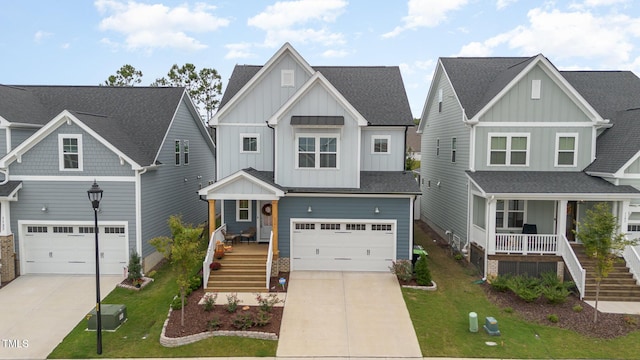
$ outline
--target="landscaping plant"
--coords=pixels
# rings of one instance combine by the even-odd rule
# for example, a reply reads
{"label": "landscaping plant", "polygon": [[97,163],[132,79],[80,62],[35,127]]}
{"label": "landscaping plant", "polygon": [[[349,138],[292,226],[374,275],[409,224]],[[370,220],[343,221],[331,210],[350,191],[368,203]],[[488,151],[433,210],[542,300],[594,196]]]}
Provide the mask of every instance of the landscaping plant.
{"label": "landscaping plant", "polygon": [[425,254],[421,254],[415,265],[415,271],[416,281],[419,285],[424,286],[430,286],[432,283],[431,274],[427,263],[427,259]]}
{"label": "landscaping plant", "polygon": [[392,261],[392,266],[389,267],[390,271],[395,275],[396,275],[399,280],[406,282],[410,281],[413,277],[413,274],[411,261],[407,260],[400,260],[396,261]]}
{"label": "landscaping plant", "polygon": [[256,297],[256,299],[259,305],[260,309],[261,310],[265,312],[271,312],[272,308],[277,304],[283,302],[283,301],[278,298],[277,294],[273,293],[268,295],[264,297],[260,294],[258,293]]}
{"label": "landscaping plant", "polygon": [[204,297],[204,310],[208,312],[212,311],[214,309],[215,303],[217,299],[218,294],[217,293],[211,294],[212,293],[207,293]]}
{"label": "landscaping plant", "polygon": [[231,294],[227,295],[227,303],[226,308],[227,312],[228,312],[232,313],[236,311],[238,306],[241,301],[238,297],[236,293]]}
{"label": "landscaping plant", "polygon": [[142,278],[142,271],[141,258],[138,253],[134,250],[132,250],[129,260],[128,267],[128,278],[132,283]]}

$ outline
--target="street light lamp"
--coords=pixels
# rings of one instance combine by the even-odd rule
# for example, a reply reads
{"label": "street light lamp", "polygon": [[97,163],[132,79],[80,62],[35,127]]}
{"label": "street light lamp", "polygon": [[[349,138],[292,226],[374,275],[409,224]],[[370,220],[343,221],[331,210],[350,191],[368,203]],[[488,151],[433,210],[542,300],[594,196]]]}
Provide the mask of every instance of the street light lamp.
{"label": "street light lamp", "polygon": [[98,229],[98,215],[99,205],[102,198],[103,192],[100,188],[95,180],[91,187],[87,192],[90,201],[94,212],[95,253],[96,281],[96,312],[97,320],[96,318],[97,329],[97,354],[102,354],[101,313],[100,304],[101,300],[100,293],[99,258]]}

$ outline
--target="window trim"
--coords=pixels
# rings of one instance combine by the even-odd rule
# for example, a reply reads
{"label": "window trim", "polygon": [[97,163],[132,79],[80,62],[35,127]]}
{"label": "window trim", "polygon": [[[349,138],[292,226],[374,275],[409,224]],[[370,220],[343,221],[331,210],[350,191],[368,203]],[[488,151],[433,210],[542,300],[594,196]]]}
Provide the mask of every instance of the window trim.
{"label": "window trim", "polygon": [[[497,201],[503,201],[505,205],[503,210],[499,211],[496,205],[496,211],[494,215],[496,217],[498,212],[504,212],[503,219],[503,223],[499,225],[496,218],[495,224],[495,229],[508,230],[521,230],[521,227],[505,227],[505,225],[508,225],[509,217],[509,213],[523,213],[523,225],[527,223],[527,200],[517,199],[500,199]],[[517,210],[513,210],[509,209],[509,201],[523,201],[523,211]]]}
{"label": "window trim", "polygon": [[177,139],[175,140],[174,141],[174,148],[175,162],[175,166],[180,166],[181,164],[181,153],[182,148],[181,141]]}
{"label": "window trim", "polygon": [[[391,148],[390,150],[391,140],[391,136],[389,135],[372,135],[371,138],[371,154],[378,155],[386,155],[391,154]],[[375,140],[386,140],[387,142],[387,147],[386,152],[379,152],[375,151]]]}
{"label": "window trim", "polygon": [[[241,133],[240,136],[240,153],[252,154],[256,154],[260,153],[260,134],[256,133]],[[244,139],[246,138],[255,138],[256,140],[256,149],[255,151],[245,150],[244,147]]]}
{"label": "window trim", "polygon": [[[503,167],[507,166],[520,167],[528,167],[530,162],[530,133],[502,133],[490,132],[488,133],[487,150],[487,166],[492,167]],[[505,159],[505,164],[491,164],[491,154],[492,150],[491,145],[491,140],[495,137],[507,137],[506,149],[504,150],[506,154]],[[515,137],[525,137],[527,141],[525,152],[525,164],[511,164],[511,156],[510,156],[512,152],[511,147],[512,142],[511,139]]]}
{"label": "window trim", "polygon": [[281,87],[295,87],[295,71],[292,69],[282,69],[281,72]]}
{"label": "window trim", "polygon": [[456,163],[457,144],[457,137],[452,137],[451,140],[451,163]]}
{"label": "window trim", "polygon": [[188,140],[183,140],[183,164],[185,165],[189,165],[189,161],[190,161],[189,157],[190,157],[189,151],[190,151],[189,147],[190,145],[190,141]]}
{"label": "window trim", "polygon": [[[236,222],[251,222],[252,216],[252,200],[247,199],[243,199],[241,200],[236,200]],[[241,219],[240,214],[241,210],[247,210],[248,218],[246,219]],[[241,207],[240,205],[241,201],[247,201],[247,207]]]}
{"label": "window trim", "polygon": [[[295,152],[294,165],[296,170],[340,170],[340,139],[341,139],[339,134],[329,133],[324,134],[320,133],[314,133],[310,134],[306,133],[301,133],[295,135]],[[336,167],[320,167],[320,155],[322,154],[320,151],[320,138],[336,138]],[[299,138],[315,138],[315,143],[316,145],[314,150],[315,162],[315,167],[300,167],[299,164]],[[325,154],[331,154],[330,152]]]}
{"label": "window trim", "polygon": [[[83,147],[82,134],[58,134],[59,167],[59,171],[72,172],[76,172],[83,171]],[[64,160],[64,139],[76,139],[77,141],[78,168],[66,168]]]}
{"label": "window trim", "polygon": [[[577,165],[578,153],[578,149],[579,133],[556,133],[555,144],[554,167],[576,167]],[[574,138],[573,161],[571,165],[563,164],[559,164],[559,156],[561,152],[559,145],[560,138]],[[562,153],[567,153],[570,151],[563,150]]]}

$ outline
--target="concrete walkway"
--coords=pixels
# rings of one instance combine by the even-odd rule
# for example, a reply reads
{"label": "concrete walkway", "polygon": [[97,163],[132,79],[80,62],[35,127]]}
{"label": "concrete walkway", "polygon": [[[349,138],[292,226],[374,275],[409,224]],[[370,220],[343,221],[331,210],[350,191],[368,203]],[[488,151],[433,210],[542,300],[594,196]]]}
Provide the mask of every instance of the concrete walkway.
{"label": "concrete walkway", "polygon": [[396,278],[392,273],[321,272],[291,272],[277,351],[277,358],[290,357],[329,357],[422,358],[419,344]]}
{"label": "concrete walkway", "polygon": [[[61,275],[57,276],[23,275],[0,289],[0,359],[44,359],[95,305],[95,276]],[[106,296],[122,280],[122,276],[101,276],[101,297]]]}

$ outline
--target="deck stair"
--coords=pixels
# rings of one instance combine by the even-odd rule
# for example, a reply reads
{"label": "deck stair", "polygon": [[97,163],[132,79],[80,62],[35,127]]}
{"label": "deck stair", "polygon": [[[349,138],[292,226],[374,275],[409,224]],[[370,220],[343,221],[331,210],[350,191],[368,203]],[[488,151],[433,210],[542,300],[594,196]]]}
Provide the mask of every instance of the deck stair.
{"label": "deck stair", "polygon": [[[640,288],[622,257],[620,261],[616,261],[612,270],[607,277],[602,279],[600,287],[599,301],[640,301]],[[595,264],[595,260],[591,259],[587,256],[583,245],[578,243],[572,243],[572,248],[582,266],[586,271],[587,279],[586,277],[584,300],[595,300],[596,295]]]}
{"label": "deck stair", "polygon": [[266,291],[266,274],[267,252],[267,246],[262,244],[241,245],[234,246],[234,252],[226,253],[222,259],[214,261],[220,262],[222,266],[219,270],[211,271],[205,290],[211,292],[262,292]]}

